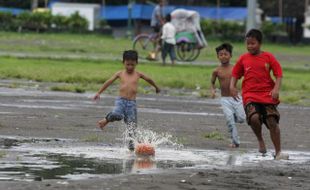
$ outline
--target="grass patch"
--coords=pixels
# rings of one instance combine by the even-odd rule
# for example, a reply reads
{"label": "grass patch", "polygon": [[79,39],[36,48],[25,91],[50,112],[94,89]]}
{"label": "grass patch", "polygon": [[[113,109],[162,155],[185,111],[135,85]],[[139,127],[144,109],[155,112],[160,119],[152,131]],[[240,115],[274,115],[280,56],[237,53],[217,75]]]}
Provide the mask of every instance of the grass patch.
{"label": "grass patch", "polygon": [[86,136],[81,139],[82,141],[87,142],[99,142],[103,141],[103,140],[102,136],[96,135],[88,135],[90,136]]}
{"label": "grass patch", "polygon": [[[0,32],[0,52],[12,52],[25,53],[27,54],[51,56],[56,55],[64,56],[69,55],[84,55],[87,57],[92,57],[99,55],[110,59],[121,58],[122,51],[132,48],[133,42],[131,39],[121,38],[116,39],[111,37],[94,34],[85,34],[43,33],[27,33],[5,32]],[[264,42],[262,48],[265,51],[272,52],[276,57],[280,59],[281,64],[285,67],[290,67],[307,68],[309,71],[309,58],[310,46],[301,44],[297,45],[285,44],[279,44]],[[197,60],[201,62],[209,62],[217,64],[218,62],[215,50],[216,46],[224,42],[218,39],[208,39],[207,35],[208,45],[206,48],[202,49],[200,54]],[[231,62],[235,63],[239,56],[247,51],[244,42],[231,41],[227,40],[225,41],[232,43],[234,48]],[[296,60],[296,56],[303,57],[300,59]]]}
{"label": "grass patch", "polygon": [[[50,90],[57,91],[66,91],[82,93],[86,91],[97,91],[107,79],[108,79],[117,71],[123,68],[123,64],[119,61],[105,61],[67,60],[33,59],[21,59],[9,57],[0,57],[0,78],[5,79],[20,79],[44,82],[48,82],[65,83],[58,85],[52,86]],[[163,67],[155,63],[139,63],[137,69],[151,77],[162,89],[183,89],[187,91],[195,91],[199,97],[209,97],[210,81],[211,74],[215,66],[180,65]],[[301,104],[308,102],[310,91],[310,76],[308,70],[292,68],[285,68],[281,91],[280,93],[281,101],[286,103]],[[149,94],[154,92],[154,88],[142,80],[139,86],[139,93]],[[108,92],[115,88],[110,87],[107,91]],[[118,86],[118,80],[113,85]],[[13,83],[11,87],[16,87]],[[240,87],[241,82],[237,83]],[[177,93],[172,90],[171,93]]]}
{"label": "grass patch", "polygon": [[52,86],[50,89],[53,91],[65,91],[70,92],[83,93],[87,91],[82,87],[77,86],[73,85],[61,85],[57,86]]}
{"label": "grass patch", "polygon": [[205,133],[204,137],[208,139],[219,140],[224,140],[224,137],[222,133],[221,135],[221,133],[217,131],[212,131],[214,132],[206,133]]}
{"label": "grass patch", "polygon": [[6,156],[6,152],[4,151],[0,151],[0,158],[2,158]]}

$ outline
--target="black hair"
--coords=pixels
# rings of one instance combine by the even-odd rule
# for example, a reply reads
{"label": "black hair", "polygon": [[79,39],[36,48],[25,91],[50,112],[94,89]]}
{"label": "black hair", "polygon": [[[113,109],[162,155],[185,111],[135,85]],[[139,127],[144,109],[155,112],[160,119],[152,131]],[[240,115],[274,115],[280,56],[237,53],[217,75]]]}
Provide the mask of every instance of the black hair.
{"label": "black hair", "polygon": [[138,55],[137,51],[133,50],[127,50],[123,52],[123,62],[126,60],[133,60],[137,62],[138,62]]}
{"label": "black hair", "polygon": [[166,23],[167,22],[170,22],[171,20],[171,14],[167,14],[165,18]]}
{"label": "black hair", "polygon": [[260,30],[256,29],[252,29],[247,32],[245,37],[247,38],[252,37],[250,38],[254,38],[260,43],[262,43],[263,37],[262,32]]}
{"label": "black hair", "polygon": [[231,44],[227,43],[224,43],[219,46],[215,48],[217,55],[219,52],[220,51],[225,49],[226,50],[232,55],[232,52],[233,48]]}

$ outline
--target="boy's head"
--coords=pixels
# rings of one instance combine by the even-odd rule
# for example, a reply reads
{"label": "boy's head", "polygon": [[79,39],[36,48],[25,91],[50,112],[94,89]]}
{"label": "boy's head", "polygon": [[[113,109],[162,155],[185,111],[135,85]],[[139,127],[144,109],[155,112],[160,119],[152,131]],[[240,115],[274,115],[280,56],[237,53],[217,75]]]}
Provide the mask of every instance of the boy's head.
{"label": "boy's head", "polygon": [[123,52],[123,64],[124,64],[127,71],[127,72],[131,72],[134,71],[135,67],[138,62],[138,55],[137,51],[133,50],[127,50]]}
{"label": "boy's head", "polygon": [[233,48],[231,44],[227,43],[224,43],[222,44],[215,49],[217,54],[218,59],[219,59],[222,64],[226,64],[229,63],[230,59],[232,56],[232,52]]}
{"label": "boy's head", "polygon": [[167,22],[170,22],[171,20],[171,14],[167,14],[165,18],[166,23]]}
{"label": "boy's head", "polygon": [[123,52],[123,63],[127,60],[131,60],[137,62],[138,62],[138,55],[137,51],[133,50],[127,50]]}
{"label": "boy's head", "polygon": [[256,29],[252,29],[247,32],[245,37],[246,43],[247,48],[248,52],[254,55],[259,54],[260,52],[260,48],[263,38],[262,32],[260,30]]}

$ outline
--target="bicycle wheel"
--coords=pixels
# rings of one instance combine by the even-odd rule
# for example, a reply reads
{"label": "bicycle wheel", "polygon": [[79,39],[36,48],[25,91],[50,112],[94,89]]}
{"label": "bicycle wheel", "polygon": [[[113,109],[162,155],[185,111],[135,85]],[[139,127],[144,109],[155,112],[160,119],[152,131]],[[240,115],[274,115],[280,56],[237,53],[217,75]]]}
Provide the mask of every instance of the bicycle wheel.
{"label": "bicycle wheel", "polygon": [[192,56],[186,61],[193,61],[197,59],[200,54],[200,49],[195,47],[191,50],[192,52]]}
{"label": "bicycle wheel", "polygon": [[196,44],[194,43],[180,42],[182,43],[177,44],[177,59],[181,61],[185,61],[189,62],[190,61],[194,61],[198,57],[200,53],[200,49],[198,48],[196,48]]}
{"label": "bicycle wheel", "polygon": [[139,55],[139,59],[140,58],[146,59],[149,58],[150,54],[155,51],[156,44],[153,42],[149,36],[150,35],[148,35],[143,34],[136,37],[133,43],[133,49],[137,51]]}

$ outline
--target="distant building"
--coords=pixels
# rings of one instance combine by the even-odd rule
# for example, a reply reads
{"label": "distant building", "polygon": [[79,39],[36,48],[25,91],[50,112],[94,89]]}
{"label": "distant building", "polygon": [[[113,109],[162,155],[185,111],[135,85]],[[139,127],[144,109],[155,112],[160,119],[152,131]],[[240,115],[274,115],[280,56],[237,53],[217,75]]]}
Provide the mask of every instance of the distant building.
{"label": "distant building", "polygon": [[101,6],[98,4],[90,4],[70,3],[53,3],[51,7],[52,14],[55,15],[69,16],[75,13],[76,12],[78,12],[80,16],[84,17],[88,22],[88,30],[93,31],[94,31],[95,28],[99,27],[99,23],[101,18]]}
{"label": "distant building", "polygon": [[310,6],[309,6],[306,11],[305,14],[304,30],[303,35],[305,38],[310,38],[310,28],[309,30],[310,26]]}

